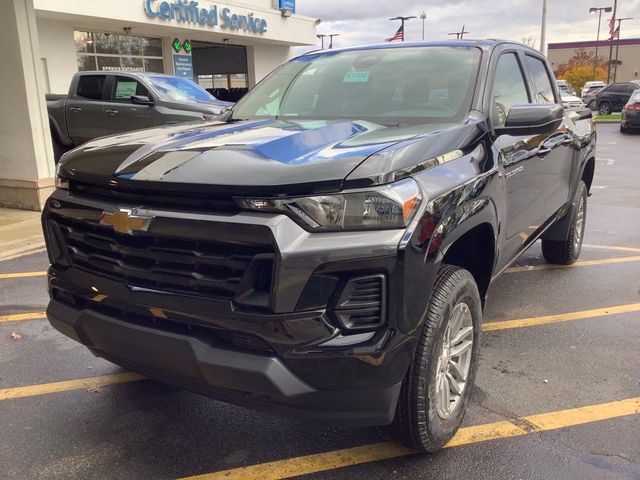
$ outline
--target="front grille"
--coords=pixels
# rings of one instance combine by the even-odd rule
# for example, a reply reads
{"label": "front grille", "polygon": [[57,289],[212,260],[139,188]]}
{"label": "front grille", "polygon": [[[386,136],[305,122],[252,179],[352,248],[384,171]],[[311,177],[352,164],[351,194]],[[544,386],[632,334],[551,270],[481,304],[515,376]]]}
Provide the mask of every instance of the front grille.
{"label": "front grille", "polygon": [[182,191],[178,194],[173,194],[165,188],[164,190],[158,190],[144,186],[144,182],[139,182],[134,189],[128,189],[122,186],[115,188],[110,188],[72,180],[70,184],[70,191],[75,195],[94,199],[120,202],[124,203],[172,209],[180,208],[217,213],[238,213],[240,210],[236,202],[230,196],[216,197],[209,193],[204,194],[197,192],[192,189]]}
{"label": "front grille", "polygon": [[342,325],[349,330],[360,330],[377,328],[385,323],[386,309],[386,286],[384,274],[353,278],[346,283],[336,304],[335,313]]}
{"label": "front grille", "polygon": [[74,308],[87,309],[106,315],[126,323],[132,324],[167,332],[193,337],[211,346],[240,350],[249,350],[253,352],[272,353],[272,348],[261,338],[246,333],[219,329],[207,326],[160,318],[150,315],[149,311],[139,306],[135,307],[128,305],[126,310],[105,304],[92,301],[86,298],[55,287],[52,291],[53,298]]}
{"label": "front grille", "polygon": [[[197,294],[222,299],[232,299],[238,292],[239,287],[253,260],[258,254],[263,269],[265,256],[273,255],[273,247],[265,245],[250,245],[156,235],[149,233],[137,232],[133,235],[120,234],[107,227],[53,215],[49,219],[51,229],[57,232],[56,236],[71,265],[93,273],[104,275],[137,286],[181,293]],[[261,287],[266,290],[270,289],[270,285]]]}

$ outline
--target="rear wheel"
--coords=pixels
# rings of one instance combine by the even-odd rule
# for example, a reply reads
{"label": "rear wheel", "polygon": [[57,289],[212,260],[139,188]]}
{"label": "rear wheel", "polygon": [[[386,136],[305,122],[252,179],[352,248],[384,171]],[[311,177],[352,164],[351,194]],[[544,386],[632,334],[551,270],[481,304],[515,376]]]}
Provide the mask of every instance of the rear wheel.
{"label": "rear wheel", "polygon": [[600,115],[607,115],[611,114],[611,105],[608,101],[604,101],[600,103],[599,107],[599,111]]}
{"label": "rear wheel", "polygon": [[591,100],[588,104],[588,108],[592,110],[596,110],[596,102],[595,100]]}
{"label": "rear wheel", "polygon": [[542,239],[542,253],[547,262],[555,264],[563,264],[568,265],[573,263],[579,258],[583,240],[586,221],[587,207],[587,189],[585,183],[581,181],[573,201],[571,209],[567,215],[570,215],[569,230],[567,239],[563,241],[549,240]]}
{"label": "rear wheel", "polygon": [[393,422],[390,426],[382,428],[384,432],[410,448],[426,452],[434,452],[442,448],[454,435],[462,422],[472,391],[476,375],[482,311],[480,296],[473,276],[466,270],[453,266],[443,265],[439,272],[427,311],[422,323],[422,329],[412,363],[404,379]]}

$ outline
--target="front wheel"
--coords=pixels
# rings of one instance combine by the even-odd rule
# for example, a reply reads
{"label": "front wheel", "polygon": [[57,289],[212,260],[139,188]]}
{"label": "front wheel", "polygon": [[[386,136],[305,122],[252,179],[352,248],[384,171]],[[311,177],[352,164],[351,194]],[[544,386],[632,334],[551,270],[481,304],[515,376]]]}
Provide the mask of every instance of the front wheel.
{"label": "front wheel", "polygon": [[393,423],[382,429],[396,440],[413,449],[425,452],[434,452],[444,447],[460,427],[471,396],[476,375],[482,312],[480,296],[474,278],[467,270],[444,264],[439,272],[426,313],[422,322],[422,329],[413,359],[402,385]]}
{"label": "front wheel", "polygon": [[587,207],[587,189],[585,183],[581,181],[578,188],[571,207],[570,212],[566,215],[570,215],[569,230],[567,239],[563,241],[550,240],[542,239],[542,252],[544,257],[548,263],[569,265],[575,262],[579,258],[583,240],[586,221]]}

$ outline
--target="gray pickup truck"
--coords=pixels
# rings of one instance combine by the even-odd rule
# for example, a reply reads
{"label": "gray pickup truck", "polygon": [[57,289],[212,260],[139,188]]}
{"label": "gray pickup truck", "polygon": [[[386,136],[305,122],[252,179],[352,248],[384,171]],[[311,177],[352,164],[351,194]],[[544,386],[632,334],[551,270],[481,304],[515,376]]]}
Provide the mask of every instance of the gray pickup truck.
{"label": "gray pickup truck", "polygon": [[72,79],[68,95],[48,94],[46,98],[56,162],[65,151],[98,137],[162,125],[201,120],[210,120],[232,104],[219,100],[195,83],[185,78],[154,73],[104,72],[82,72],[76,74]]}

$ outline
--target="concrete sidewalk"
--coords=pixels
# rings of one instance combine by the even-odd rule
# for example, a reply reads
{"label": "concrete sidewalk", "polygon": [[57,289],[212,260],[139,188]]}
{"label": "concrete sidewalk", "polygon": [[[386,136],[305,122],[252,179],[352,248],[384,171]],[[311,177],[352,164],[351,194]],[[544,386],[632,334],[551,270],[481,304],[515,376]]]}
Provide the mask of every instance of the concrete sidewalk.
{"label": "concrete sidewalk", "polygon": [[40,213],[38,212],[0,208],[0,260],[6,260],[41,250],[45,248],[44,239],[40,219]]}

